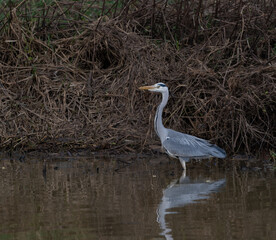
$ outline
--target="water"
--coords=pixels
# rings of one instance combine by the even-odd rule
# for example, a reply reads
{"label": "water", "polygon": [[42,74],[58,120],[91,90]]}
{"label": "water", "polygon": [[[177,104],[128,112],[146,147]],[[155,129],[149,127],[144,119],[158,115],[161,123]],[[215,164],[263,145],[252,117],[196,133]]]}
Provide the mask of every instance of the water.
{"label": "water", "polygon": [[69,158],[63,159],[48,159],[26,158],[23,163],[15,159],[2,158],[0,162],[0,239],[70,239],[156,239],[276,239],[276,179],[273,171],[263,172],[240,172],[232,169],[227,171],[216,168],[201,167],[189,168],[185,177],[177,160],[168,161],[167,157],[147,158],[126,158],[117,156],[112,158],[96,157]]}

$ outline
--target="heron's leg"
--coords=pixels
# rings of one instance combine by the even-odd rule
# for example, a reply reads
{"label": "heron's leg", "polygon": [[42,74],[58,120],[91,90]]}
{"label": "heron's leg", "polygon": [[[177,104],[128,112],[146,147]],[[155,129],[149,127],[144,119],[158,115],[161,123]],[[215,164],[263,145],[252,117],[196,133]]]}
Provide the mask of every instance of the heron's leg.
{"label": "heron's leg", "polygon": [[180,160],[182,166],[184,171],[186,171],[186,161],[184,160]]}
{"label": "heron's leg", "polygon": [[185,172],[186,170],[186,162],[190,161],[189,160],[189,158],[179,158],[181,164],[184,170]]}
{"label": "heron's leg", "polygon": [[185,181],[186,177],[186,169],[183,169],[182,175],[181,176],[179,180],[179,183],[183,183]]}

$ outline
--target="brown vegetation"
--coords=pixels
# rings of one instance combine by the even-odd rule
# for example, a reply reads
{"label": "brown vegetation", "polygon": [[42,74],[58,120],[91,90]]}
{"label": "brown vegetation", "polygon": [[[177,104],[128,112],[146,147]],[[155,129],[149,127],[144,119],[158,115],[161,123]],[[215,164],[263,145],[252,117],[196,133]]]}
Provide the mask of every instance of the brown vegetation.
{"label": "brown vegetation", "polygon": [[36,149],[67,148],[114,149],[128,151],[144,148],[157,141],[151,125],[155,108],[161,97],[139,92],[138,86],[162,81],[167,84],[171,91],[171,97],[164,114],[165,126],[211,140],[231,152],[245,150],[249,152],[275,147],[276,137],[275,111],[276,107],[276,13],[273,1],[191,1],[130,1],[114,1],[109,6],[107,1],[57,1],[53,1],[47,5],[44,1],[34,9],[32,1],[19,1],[1,6],[0,47],[0,125],[1,149],[18,149],[31,150]]}

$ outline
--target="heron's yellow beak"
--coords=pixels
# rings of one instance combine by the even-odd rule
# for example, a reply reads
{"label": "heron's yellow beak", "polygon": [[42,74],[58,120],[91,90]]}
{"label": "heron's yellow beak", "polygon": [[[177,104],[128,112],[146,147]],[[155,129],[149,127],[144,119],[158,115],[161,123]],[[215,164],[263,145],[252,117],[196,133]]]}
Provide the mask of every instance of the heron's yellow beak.
{"label": "heron's yellow beak", "polygon": [[138,88],[141,90],[146,90],[155,89],[155,87],[153,86],[143,86]]}

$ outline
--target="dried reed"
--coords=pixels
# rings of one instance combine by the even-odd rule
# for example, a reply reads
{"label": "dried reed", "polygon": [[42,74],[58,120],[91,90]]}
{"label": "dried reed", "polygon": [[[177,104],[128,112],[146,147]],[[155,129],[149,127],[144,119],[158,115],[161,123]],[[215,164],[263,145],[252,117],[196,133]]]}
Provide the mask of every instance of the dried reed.
{"label": "dried reed", "polygon": [[30,151],[35,149],[88,148],[93,150],[106,149],[122,151],[138,151],[158,142],[150,124],[153,119],[155,106],[158,102],[157,97],[138,92],[137,87],[146,83],[164,82],[170,87],[172,96],[164,114],[164,118],[166,126],[217,142],[229,151],[234,152],[244,150],[251,152],[265,148],[275,148],[276,70],[275,58],[276,54],[275,6],[273,1],[191,1],[118,1],[107,1],[53,1],[49,3],[32,1],[10,2],[1,6],[0,77],[0,136],[2,149],[22,149]]}

